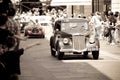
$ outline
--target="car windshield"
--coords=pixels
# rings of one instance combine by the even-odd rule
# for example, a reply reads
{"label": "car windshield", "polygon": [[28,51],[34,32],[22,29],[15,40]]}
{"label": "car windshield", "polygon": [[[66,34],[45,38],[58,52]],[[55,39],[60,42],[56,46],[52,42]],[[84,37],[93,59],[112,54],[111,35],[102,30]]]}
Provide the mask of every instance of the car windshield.
{"label": "car windshield", "polygon": [[64,22],[62,23],[61,24],[61,31],[69,33],[81,33],[81,34],[85,32],[87,29],[88,31],[88,23],[86,22]]}
{"label": "car windshield", "polygon": [[41,23],[41,26],[48,26],[48,23]]}

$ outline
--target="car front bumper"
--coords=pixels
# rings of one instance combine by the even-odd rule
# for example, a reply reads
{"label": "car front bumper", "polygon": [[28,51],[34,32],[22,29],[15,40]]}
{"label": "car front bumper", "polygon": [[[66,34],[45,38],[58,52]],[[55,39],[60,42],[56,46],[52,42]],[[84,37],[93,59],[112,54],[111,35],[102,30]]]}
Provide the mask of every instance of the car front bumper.
{"label": "car front bumper", "polygon": [[79,53],[89,51],[87,52],[95,51],[99,51],[99,48],[97,47],[89,47],[81,50],[71,49],[60,49],[60,52],[73,53],[75,52]]}

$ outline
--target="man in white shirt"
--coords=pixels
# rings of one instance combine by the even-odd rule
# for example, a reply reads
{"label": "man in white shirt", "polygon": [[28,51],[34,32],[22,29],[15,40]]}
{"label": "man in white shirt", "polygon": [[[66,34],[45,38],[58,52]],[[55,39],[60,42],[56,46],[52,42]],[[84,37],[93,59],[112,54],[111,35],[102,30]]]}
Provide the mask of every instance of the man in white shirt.
{"label": "man in white shirt", "polygon": [[99,39],[102,33],[101,31],[102,25],[101,20],[102,22],[102,17],[101,17],[99,12],[94,13],[96,14],[91,18],[90,24],[91,22],[93,24],[95,29],[97,39],[98,37]]}

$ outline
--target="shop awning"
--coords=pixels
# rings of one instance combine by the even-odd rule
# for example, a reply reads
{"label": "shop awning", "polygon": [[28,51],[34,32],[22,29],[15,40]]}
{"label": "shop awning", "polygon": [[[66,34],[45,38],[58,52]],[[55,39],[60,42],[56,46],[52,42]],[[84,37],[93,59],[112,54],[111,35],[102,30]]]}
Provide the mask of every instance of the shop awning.
{"label": "shop awning", "polygon": [[52,0],[51,2],[51,6],[59,6],[72,5],[91,5],[92,4],[92,0]]}

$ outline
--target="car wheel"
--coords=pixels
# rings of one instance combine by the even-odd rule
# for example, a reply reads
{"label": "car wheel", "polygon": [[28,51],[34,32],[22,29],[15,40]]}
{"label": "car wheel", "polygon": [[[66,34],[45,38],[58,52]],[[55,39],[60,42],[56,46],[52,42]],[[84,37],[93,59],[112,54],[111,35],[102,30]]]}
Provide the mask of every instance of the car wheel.
{"label": "car wheel", "polygon": [[60,60],[62,60],[64,55],[64,52],[58,52],[57,58]]}
{"label": "car wheel", "polygon": [[85,58],[85,60],[88,56],[88,51],[84,51],[86,52],[83,52],[83,58]]}
{"label": "car wheel", "polygon": [[52,36],[50,39],[50,45],[51,51],[51,55],[54,56],[56,55],[56,51],[52,49],[56,49],[54,47],[53,40],[54,40]]}
{"label": "car wheel", "polygon": [[51,46],[51,55],[54,56],[56,55],[56,50],[55,52]]}
{"label": "car wheel", "polygon": [[93,59],[96,59],[96,61],[99,57],[99,51],[92,51]]}
{"label": "car wheel", "polygon": [[45,37],[44,33],[42,36],[41,34],[41,38],[45,38]]}
{"label": "car wheel", "polygon": [[60,60],[62,60],[64,55],[64,52],[60,52],[60,48],[58,44],[57,51],[57,58]]}

